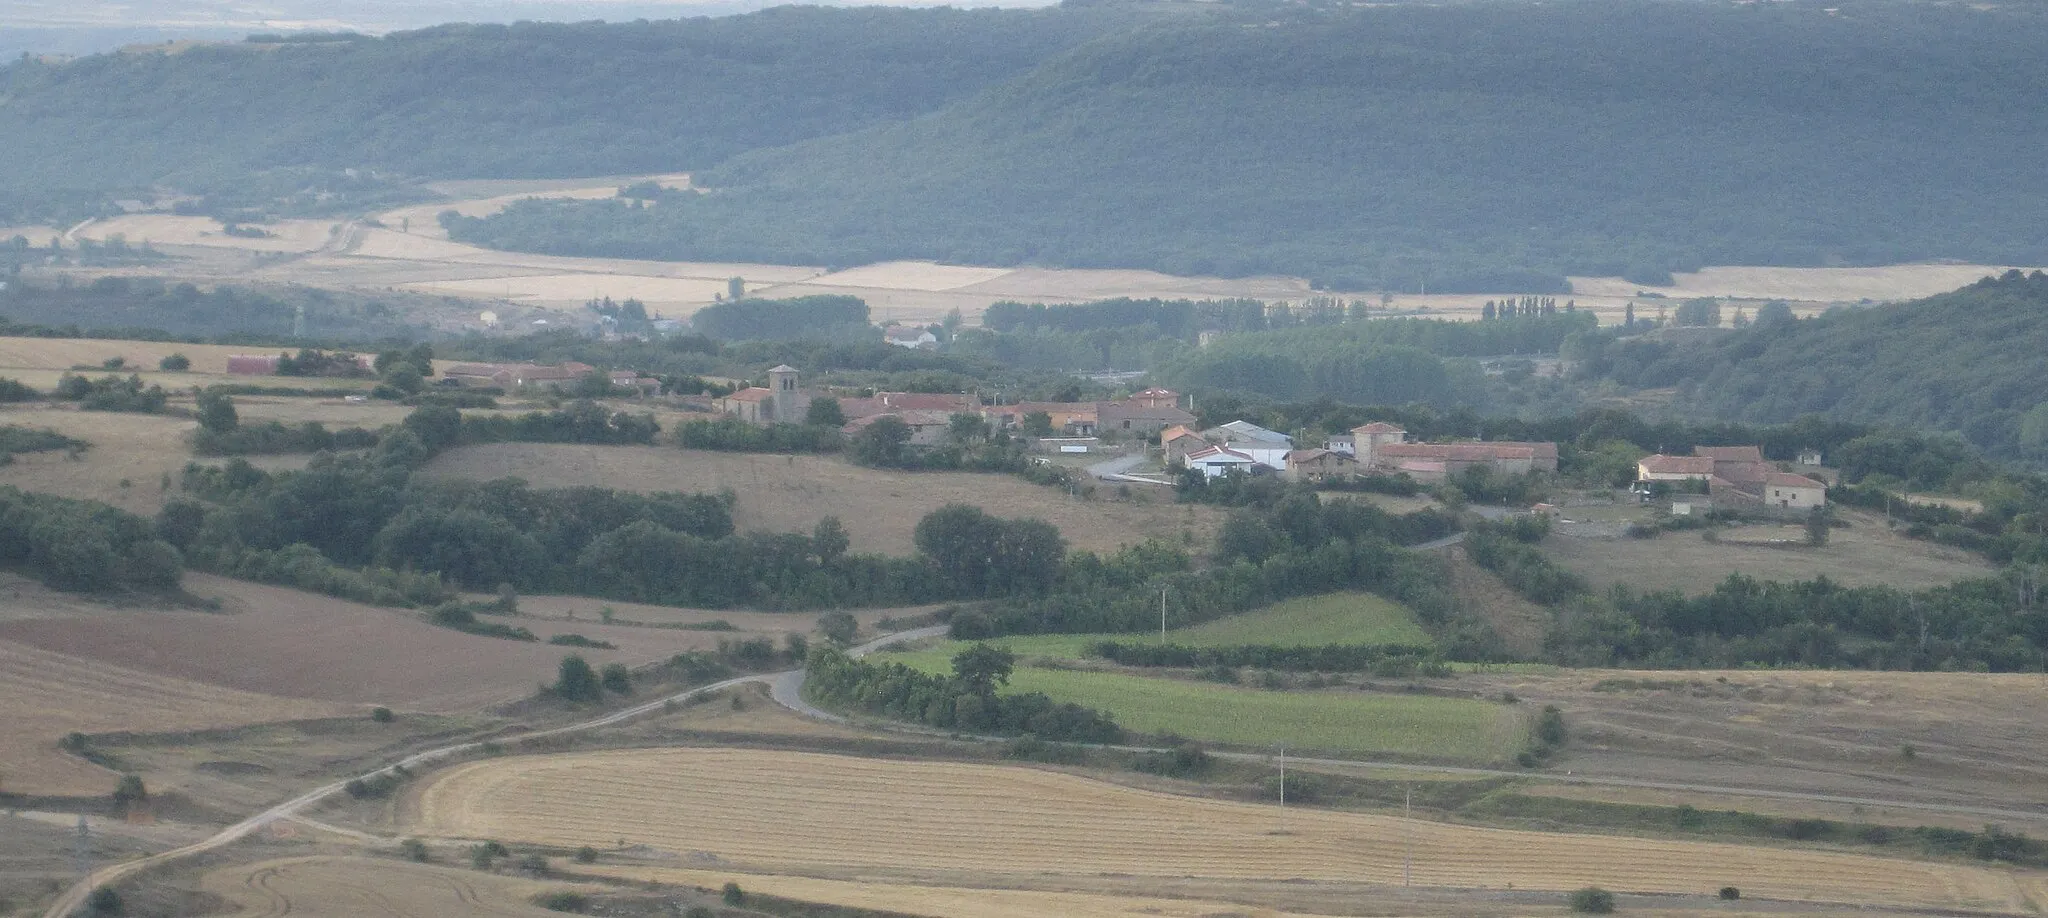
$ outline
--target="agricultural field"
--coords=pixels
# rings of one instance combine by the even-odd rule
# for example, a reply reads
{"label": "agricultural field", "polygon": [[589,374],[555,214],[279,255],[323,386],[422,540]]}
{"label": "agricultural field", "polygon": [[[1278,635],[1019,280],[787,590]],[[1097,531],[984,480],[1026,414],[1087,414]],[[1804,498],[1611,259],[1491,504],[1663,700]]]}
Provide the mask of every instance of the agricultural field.
{"label": "agricultural field", "polygon": [[751,635],[512,619],[543,638],[570,631],[617,644],[620,650],[577,649],[475,636],[429,625],[410,612],[368,606],[324,596],[199,574],[187,574],[186,589],[199,596],[221,598],[223,613],[173,610],[106,610],[93,614],[0,621],[0,639],[113,666],[267,695],[355,705],[383,705],[402,710],[449,712],[468,710],[529,695],[537,684],[551,679],[561,656],[575,651],[597,664],[617,661],[635,665],[661,660],[681,651],[715,646],[717,638]]}
{"label": "agricultural field", "polygon": [[[434,185],[450,199],[383,212],[365,220],[286,220],[264,226],[272,238],[230,237],[210,218],[134,214],[85,224],[75,235],[99,241],[119,234],[136,244],[146,241],[183,261],[149,273],[169,273],[199,281],[250,281],[357,289],[399,289],[455,297],[469,304],[468,316],[487,308],[539,313],[579,310],[588,299],[637,297],[663,317],[686,317],[722,293],[727,277],[744,277],[751,292],[776,298],[818,294],[852,294],[868,300],[878,321],[937,322],[955,308],[972,323],[995,301],[1080,302],[1114,297],[1233,298],[1297,301],[1322,294],[1301,278],[1273,276],[1241,278],[1183,277],[1138,270],[974,267],[907,261],[866,265],[834,272],[817,266],[693,263],[551,256],[497,251],[450,241],[436,219],[445,209],[482,216],[526,197],[593,199],[613,197],[620,186],[650,179],[673,188],[689,187],[687,174],[522,181],[447,182]],[[1572,277],[1576,305],[1614,325],[1631,299],[1643,308],[1699,296],[1726,297],[1751,310],[1770,298],[1790,301],[1797,315],[1813,315],[1830,305],[1914,298],[1947,291],[2005,269],[2000,266],[1930,264],[1848,269],[1727,267],[1677,275],[1671,288],[1648,288],[1618,278]],[[1396,295],[1386,304],[1393,312],[1463,320],[1477,319],[1488,295]],[[39,243],[55,231],[34,227],[28,234]],[[1378,307],[1377,293],[1337,293],[1368,298]],[[1638,292],[1661,294],[1666,300],[1643,299]]]}
{"label": "agricultural field", "polygon": [[915,915],[954,918],[1044,918],[1055,915],[1067,918],[1215,918],[1221,914],[1246,918],[1320,918],[1311,913],[1244,906],[1239,903],[1183,897],[1117,895],[1034,890],[969,888],[953,886],[880,883],[655,867],[579,865],[567,868],[579,875],[717,889],[727,882],[738,882],[747,891],[810,902]]}
{"label": "agricultural field", "polygon": [[1231,616],[1169,634],[1171,640],[1195,646],[1222,646],[1260,644],[1307,646],[1330,644],[1400,644],[1428,646],[1434,643],[1408,609],[1393,601],[1365,592],[1343,592],[1290,599],[1262,610]]}
{"label": "agricultural field", "polygon": [[0,791],[49,796],[97,796],[110,792],[118,776],[112,771],[61,751],[57,743],[71,732],[172,731],[231,727],[258,722],[334,716],[353,710],[345,705],[244,691],[161,673],[46,650],[11,640],[0,643],[0,726]]}
{"label": "agricultural field", "polygon": [[850,533],[853,551],[894,555],[914,553],[913,530],[923,515],[953,502],[977,505],[996,517],[1039,517],[1057,526],[1073,549],[1108,551],[1156,537],[1208,545],[1221,518],[1211,507],[1078,499],[1008,476],[961,472],[896,472],[863,468],[832,456],[777,456],[653,447],[594,446],[575,444],[493,444],[450,449],[421,470],[428,477],[478,479],[519,477],[540,488],[602,486],[626,490],[712,492],[730,488],[740,496],[733,517],[738,529],[808,533],[824,515],[838,516]]}
{"label": "agricultural field", "polygon": [[433,916],[437,918],[549,918],[562,914],[533,904],[532,898],[551,891],[577,889],[574,885],[479,873],[471,870],[362,857],[314,856],[263,861],[218,869],[206,875],[200,886],[234,906],[226,913],[253,918],[280,918],[287,915],[309,918],[353,918],[369,914]]}
{"label": "agricultural field", "polygon": [[775,872],[915,868],[1038,881],[1063,875],[1123,874],[1131,877],[1401,883],[1404,857],[1412,850],[1411,882],[1419,886],[1558,891],[1593,885],[1635,892],[1706,896],[1722,885],[1740,884],[1745,897],[1895,907],[2029,911],[2039,908],[2048,888],[2039,872],[1888,859],[1804,850],[1487,829],[1355,813],[1294,809],[1170,795],[1024,767],[881,760],[809,753],[721,749],[672,749],[500,758],[458,766],[429,781],[409,799],[415,833],[560,845],[633,845],[716,862],[726,869]]}
{"label": "agricultural field", "polygon": [[[533,620],[585,623],[604,622],[607,611],[616,625],[685,630],[702,630],[729,637],[776,636],[790,633],[809,634],[814,631],[820,612],[766,612],[738,610],[695,609],[559,595],[522,595],[517,598],[521,620],[531,627]],[[883,618],[909,619],[928,615],[944,607],[944,603],[931,605],[850,611],[863,630],[863,636],[873,634],[876,623]],[[496,600],[496,594],[465,594],[468,599],[487,602]],[[716,624],[722,622],[733,626],[728,630]]]}
{"label": "agricultural field", "polygon": [[1836,515],[1850,525],[1832,530],[1827,545],[1816,548],[1804,546],[1804,527],[1763,524],[1738,526],[1717,530],[1717,542],[1707,542],[1698,531],[1667,532],[1654,539],[1588,538],[1555,531],[1541,546],[1559,563],[1591,581],[1598,589],[1621,583],[1637,590],[1675,590],[1704,594],[1734,572],[1764,580],[1799,580],[1822,576],[1849,585],[1888,585],[1915,590],[1991,573],[1992,567],[1964,550],[1903,537],[1887,528],[1881,515],[1837,507]]}
{"label": "agricultural field", "polygon": [[[2048,775],[2038,751],[2048,747],[2048,725],[2013,713],[2048,706],[2048,675],[1774,670],[1641,671],[1492,668],[1459,675],[1455,686],[1482,695],[1515,694],[1525,706],[1554,703],[1564,710],[1572,738],[1554,767],[1581,775],[1885,800],[1999,808],[2021,815],[1982,815],[1975,825],[1993,822],[2038,836],[2048,831]],[[1724,808],[1738,804],[1697,802],[1700,808]],[[1914,821],[1938,824],[1935,813]]]}
{"label": "agricultural field", "polygon": [[[1008,692],[1040,692],[1055,700],[1105,710],[1123,727],[1149,734],[1171,734],[1211,743],[1258,748],[1286,747],[1304,753],[1391,755],[1493,763],[1507,759],[1525,743],[1527,730],[1516,708],[1475,699],[1416,694],[1367,693],[1351,689],[1280,691],[1133,674],[1023,665],[1014,670]],[[929,672],[948,672],[956,644],[934,650],[877,656],[878,660],[898,662]],[[1031,655],[1029,643],[1018,647],[1021,657]]]}

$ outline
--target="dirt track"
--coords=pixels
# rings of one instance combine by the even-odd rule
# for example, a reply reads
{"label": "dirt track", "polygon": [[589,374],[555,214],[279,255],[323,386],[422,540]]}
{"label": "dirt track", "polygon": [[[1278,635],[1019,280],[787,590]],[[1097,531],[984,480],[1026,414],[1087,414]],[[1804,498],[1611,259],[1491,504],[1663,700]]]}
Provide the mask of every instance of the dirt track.
{"label": "dirt track", "polygon": [[358,918],[369,914],[397,918],[543,918],[560,915],[528,902],[534,894],[566,885],[383,859],[320,856],[267,861],[213,871],[204,878],[202,888],[225,898],[236,907],[235,918]]}

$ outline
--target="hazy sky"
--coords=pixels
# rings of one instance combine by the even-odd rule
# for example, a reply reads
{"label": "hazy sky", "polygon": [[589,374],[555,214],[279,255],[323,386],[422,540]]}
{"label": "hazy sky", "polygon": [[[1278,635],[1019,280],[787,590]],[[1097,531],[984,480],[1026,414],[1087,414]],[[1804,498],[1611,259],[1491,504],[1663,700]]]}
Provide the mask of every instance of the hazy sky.
{"label": "hazy sky", "polygon": [[[253,31],[350,30],[378,33],[458,21],[478,22],[607,20],[623,21],[737,13],[777,5],[789,0],[121,0],[0,0],[0,55],[9,60],[23,52],[73,54],[107,50],[129,44],[179,38],[237,38]],[[1047,6],[1054,0],[949,0],[953,6]],[[896,5],[939,5],[940,1],[895,0]],[[865,0],[804,0],[813,3],[859,3]]]}

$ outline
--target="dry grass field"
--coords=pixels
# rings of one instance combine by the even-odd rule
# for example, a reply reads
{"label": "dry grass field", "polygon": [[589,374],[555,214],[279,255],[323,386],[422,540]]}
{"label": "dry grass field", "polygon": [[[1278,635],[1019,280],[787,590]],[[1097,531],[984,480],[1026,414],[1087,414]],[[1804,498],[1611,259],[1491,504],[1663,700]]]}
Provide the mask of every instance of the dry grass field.
{"label": "dry grass field", "polygon": [[71,732],[171,731],[238,726],[251,723],[338,715],[349,710],[345,706],[252,693],[45,650],[14,641],[0,640],[0,769],[0,789],[27,794],[62,796],[106,794],[118,776],[106,769],[60,751],[58,741]]}
{"label": "dry grass field", "polygon": [[[1822,575],[1849,585],[1883,584],[1907,588],[1935,586],[1989,573],[1993,569],[1976,556],[1958,549],[1906,538],[1887,529],[1881,516],[1838,508],[1838,516],[1851,524],[1831,531],[1828,545],[1814,549],[1803,546],[1804,527],[1757,525],[1720,530],[1718,543],[1705,541],[1699,532],[1669,532],[1655,539],[1582,538],[1556,533],[1543,543],[1543,549],[1561,564],[1603,588],[1617,582],[1638,590],[1676,589],[1689,593],[1706,592],[1734,572],[1765,580],[1809,579]],[[1791,545],[1768,545],[1770,539]]]}
{"label": "dry grass field", "polygon": [[372,607],[309,593],[190,573],[186,588],[199,596],[222,598],[225,612],[126,610],[0,621],[0,639],[88,659],[98,663],[268,695],[423,711],[459,712],[530,694],[536,684],[552,679],[557,663],[565,653],[580,653],[596,664],[617,661],[635,665],[660,660],[682,650],[714,646],[718,638],[748,635],[545,621],[521,622],[543,638],[568,631],[618,644],[618,651],[569,648],[474,636],[428,625],[410,612]]}
{"label": "dry grass field", "polygon": [[[820,612],[765,612],[738,610],[695,609],[605,600],[578,596],[521,595],[518,601],[522,621],[531,628],[535,619],[583,624],[601,621],[605,610],[609,608],[616,623],[668,627],[724,621],[749,636],[813,632]],[[910,618],[928,614],[942,608],[943,604],[864,610],[851,612],[865,630],[862,635],[871,634],[875,621],[886,616]],[[472,598],[482,601],[496,599],[495,594],[472,594]]]}
{"label": "dry grass field", "polygon": [[942,918],[1143,918],[1158,916],[1172,918],[1318,918],[1310,913],[1247,906],[1232,902],[1186,898],[1147,897],[1049,891],[971,888],[952,886],[898,884],[720,872],[676,868],[576,865],[565,867],[581,875],[717,889],[727,882],[737,882],[747,891],[810,902]]}
{"label": "dry grass field", "polygon": [[[1513,692],[1528,704],[1555,704],[1563,708],[1573,737],[1556,767],[1585,775],[2008,809],[2038,814],[2022,823],[2010,817],[1981,816],[1975,823],[2000,822],[2035,835],[2048,830],[2048,770],[2038,753],[2048,746],[2048,722],[2019,714],[2048,707],[2048,676],[2038,674],[1904,673],[1845,671],[1638,671],[1545,669],[1537,671],[1487,671],[1460,675],[1458,687],[1481,693]],[[1695,807],[1724,809],[1737,804],[1697,801]]]}
{"label": "dry grass field", "polygon": [[532,897],[551,890],[576,888],[568,885],[452,868],[361,857],[314,856],[273,860],[218,869],[204,876],[201,888],[225,899],[235,907],[222,913],[243,918],[359,918],[370,914],[397,918],[551,918],[560,914],[531,903]]}
{"label": "dry grass field", "polygon": [[739,495],[734,521],[740,530],[809,531],[823,516],[837,515],[851,533],[853,551],[897,555],[913,553],[913,528],[923,515],[953,501],[976,505],[999,517],[1038,517],[1058,526],[1072,548],[1105,551],[1157,537],[1176,540],[1190,532],[1196,544],[1208,544],[1219,518],[1207,507],[1074,500],[1055,490],[1007,476],[971,473],[904,473],[862,468],[834,457],[757,455],[667,448],[539,444],[495,444],[459,448],[443,454],[422,470],[428,476],[477,479],[520,477],[539,487],[602,486],[629,490],[711,492],[729,488]]}
{"label": "dry grass field", "polygon": [[627,751],[498,759],[458,766],[422,787],[414,799],[418,831],[429,834],[575,845],[639,844],[756,869],[787,870],[917,866],[932,870],[992,871],[1019,875],[1084,874],[1400,883],[1404,852],[1411,843],[1416,885],[1561,891],[1594,883],[1612,890],[1700,895],[1734,882],[1750,897],[1893,906],[2028,911],[2041,907],[2042,878],[2034,873],[1809,851],[1485,829],[1354,813],[1301,810],[1174,796],[1028,768],[877,760],[806,753],[707,749]]}

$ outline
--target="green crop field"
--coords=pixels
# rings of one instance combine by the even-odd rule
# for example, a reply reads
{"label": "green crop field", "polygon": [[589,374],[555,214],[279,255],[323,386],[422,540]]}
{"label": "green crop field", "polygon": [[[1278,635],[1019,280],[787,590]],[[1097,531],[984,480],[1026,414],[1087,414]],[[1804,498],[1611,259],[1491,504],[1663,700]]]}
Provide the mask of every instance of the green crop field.
{"label": "green crop field", "polygon": [[[1154,734],[1171,733],[1195,740],[1234,746],[1271,747],[1283,744],[1294,750],[1338,754],[1389,754],[1469,761],[1501,761],[1512,755],[1525,741],[1527,731],[1516,708],[1472,699],[1368,693],[1344,689],[1286,692],[1148,676],[1025,666],[1014,671],[1008,691],[1041,692],[1054,699],[1104,710],[1128,729]],[[932,650],[877,655],[876,660],[900,662],[928,672],[949,672],[951,657],[962,645],[950,642]],[[1099,639],[1094,635],[1000,640],[1028,660],[1035,645]]]}
{"label": "green crop field", "polygon": [[1403,605],[1367,592],[1342,592],[1303,597],[1285,601],[1255,612],[1228,617],[1168,634],[1172,642],[1203,647],[1246,645],[1309,646],[1331,644],[1401,644],[1432,647],[1434,642]]}

